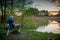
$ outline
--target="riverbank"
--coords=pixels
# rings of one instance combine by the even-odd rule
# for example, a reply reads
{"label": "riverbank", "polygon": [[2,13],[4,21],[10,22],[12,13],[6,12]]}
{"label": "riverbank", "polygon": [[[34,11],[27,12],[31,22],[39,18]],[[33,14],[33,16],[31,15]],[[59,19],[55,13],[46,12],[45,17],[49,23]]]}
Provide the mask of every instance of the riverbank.
{"label": "riverbank", "polygon": [[[47,20],[55,19],[59,19],[56,17],[24,17],[23,22],[23,27],[19,29],[21,29],[21,32],[16,34],[16,32],[8,35],[9,36],[4,36],[5,34],[2,33],[2,31],[4,32],[4,30],[5,29],[1,28],[2,29],[1,31],[0,29],[1,32],[0,33],[1,33],[3,34],[0,34],[0,37],[1,40],[48,40],[48,38],[51,38],[49,37],[56,39],[54,40],[59,40],[60,38],[60,34],[47,33],[45,31],[45,33],[33,31],[33,29],[37,28],[39,26],[47,25],[48,24]],[[17,23],[20,23],[21,21],[20,17],[16,17],[15,19]]]}
{"label": "riverbank", "polygon": [[21,33],[19,34],[13,34],[9,36],[8,36],[3,40],[48,40],[50,38],[55,40],[59,40],[60,38],[60,34],[56,34],[48,33],[44,33],[40,32],[32,31],[28,29],[21,29]]}
{"label": "riverbank", "polygon": [[35,28],[36,27],[37,28],[39,26],[43,26],[47,25],[49,20],[51,20],[60,21],[60,18],[58,17],[38,17],[33,16],[29,17],[24,17],[23,22],[24,27],[28,28],[28,27],[32,28],[30,27]]}

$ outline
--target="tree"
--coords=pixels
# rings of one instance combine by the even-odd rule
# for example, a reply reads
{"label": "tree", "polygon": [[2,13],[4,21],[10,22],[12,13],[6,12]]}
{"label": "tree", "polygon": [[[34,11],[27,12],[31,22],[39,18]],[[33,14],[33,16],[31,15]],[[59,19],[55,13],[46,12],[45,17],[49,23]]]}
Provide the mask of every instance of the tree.
{"label": "tree", "polygon": [[6,10],[8,7],[11,11],[11,14],[13,14],[13,10],[18,9],[19,11],[23,11],[26,6],[27,5],[32,3],[32,1],[28,0],[0,0],[0,3],[2,15],[2,23],[6,18]]}
{"label": "tree", "polygon": [[32,15],[37,16],[39,13],[38,9],[34,8],[29,8],[23,12],[26,14],[24,15],[29,16],[34,16]]}
{"label": "tree", "polygon": [[0,0],[1,11],[2,13],[2,19],[1,17],[2,21],[1,19],[2,23],[4,19],[5,20],[6,15],[5,17],[6,13],[6,0]]}

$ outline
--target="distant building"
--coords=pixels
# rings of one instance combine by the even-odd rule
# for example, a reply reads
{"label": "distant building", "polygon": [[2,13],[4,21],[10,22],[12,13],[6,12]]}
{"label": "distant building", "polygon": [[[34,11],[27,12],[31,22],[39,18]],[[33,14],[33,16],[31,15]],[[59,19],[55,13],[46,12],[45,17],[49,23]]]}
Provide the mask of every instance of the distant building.
{"label": "distant building", "polygon": [[50,11],[48,15],[50,16],[54,16],[59,14],[58,11]]}
{"label": "distant building", "polygon": [[41,16],[48,15],[48,11],[46,10],[43,10],[39,11],[39,14],[37,14]]}

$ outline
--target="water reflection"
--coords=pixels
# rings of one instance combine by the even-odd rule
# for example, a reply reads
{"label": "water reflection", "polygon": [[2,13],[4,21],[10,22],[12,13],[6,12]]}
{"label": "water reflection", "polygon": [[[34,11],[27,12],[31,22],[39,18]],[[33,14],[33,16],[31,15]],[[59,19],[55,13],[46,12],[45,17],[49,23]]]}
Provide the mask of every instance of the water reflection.
{"label": "water reflection", "polygon": [[36,31],[41,32],[46,32],[50,33],[51,32],[55,34],[60,34],[60,23],[58,21],[52,20],[47,21],[50,23],[48,25],[37,28]]}

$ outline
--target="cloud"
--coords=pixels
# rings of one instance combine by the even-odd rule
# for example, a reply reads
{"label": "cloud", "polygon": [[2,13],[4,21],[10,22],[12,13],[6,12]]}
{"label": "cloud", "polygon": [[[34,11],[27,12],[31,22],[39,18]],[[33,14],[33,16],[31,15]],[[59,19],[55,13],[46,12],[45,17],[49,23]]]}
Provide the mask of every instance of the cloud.
{"label": "cloud", "polygon": [[33,4],[33,7],[40,9],[38,10],[43,10],[54,11],[58,11],[59,9],[56,4],[50,2],[45,0],[35,0]]}

